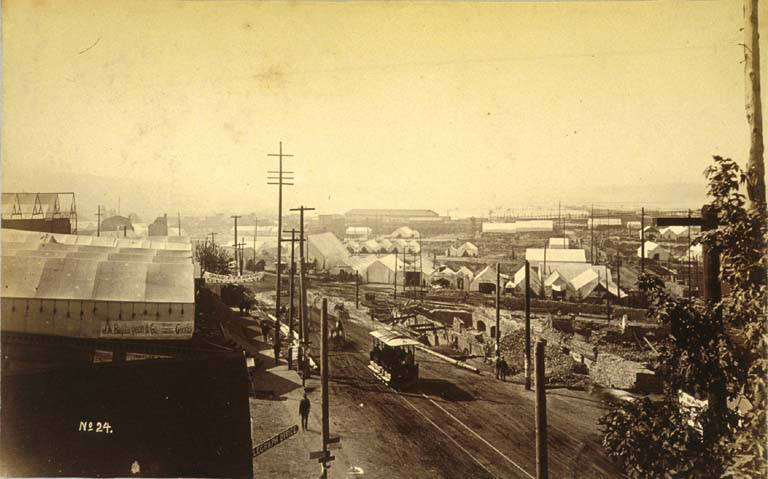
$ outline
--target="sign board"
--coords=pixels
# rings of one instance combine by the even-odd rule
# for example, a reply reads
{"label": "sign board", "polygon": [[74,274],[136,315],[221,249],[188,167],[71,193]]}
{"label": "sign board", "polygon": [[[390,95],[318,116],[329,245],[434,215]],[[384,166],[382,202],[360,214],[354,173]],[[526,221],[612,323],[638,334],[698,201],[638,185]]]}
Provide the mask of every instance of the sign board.
{"label": "sign board", "polygon": [[186,321],[147,321],[143,320],[117,321],[113,321],[107,320],[101,324],[98,337],[103,338],[128,339],[157,339],[162,338],[175,339],[190,338],[194,331],[194,319]]}
{"label": "sign board", "polygon": [[257,446],[253,450],[253,457],[257,456],[268,450],[294,435],[298,432],[298,425],[294,425],[266,441],[263,442]]}
{"label": "sign board", "polygon": [[310,452],[309,457],[309,459],[321,459],[326,456],[330,455],[330,451],[313,451],[315,452]]}
{"label": "sign board", "polygon": [[340,436],[336,436],[328,439],[327,438],[326,444],[337,443],[339,443],[341,439]]}
{"label": "sign board", "polygon": [[[318,462],[322,463],[326,462],[330,462],[334,460],[335,458],[335,456],[328,456],[324,458],[322,458],[322,457],[318,459]],[[325,467],[329,467],[331,466],[327,466]]]}
{"label": "sign board", "polygon": [[687,424],[702,433],[703,429],[699,417],[703,411],[708,407],[708,400],[699,400],[692,396],[682,391],[678,391],[678,396],[681,412],[687,416],[686,420]]}
{"label": "sign board", "polygon": [[331,443],[327,445],[327,448],[330,450],[340,449],[342,448],[342,444],[340,443]]}

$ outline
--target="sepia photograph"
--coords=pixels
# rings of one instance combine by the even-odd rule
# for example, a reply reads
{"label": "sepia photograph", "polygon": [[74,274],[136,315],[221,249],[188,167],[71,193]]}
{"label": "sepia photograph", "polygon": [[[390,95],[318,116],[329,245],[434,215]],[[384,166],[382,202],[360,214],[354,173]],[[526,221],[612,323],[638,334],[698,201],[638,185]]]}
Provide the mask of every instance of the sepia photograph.
{"label": "sepia photograph", "polygon": [[768,16],[765,0],[0,0],[0,477],[31,478],[468,479],[768,479],[768,237],[763,122]]}

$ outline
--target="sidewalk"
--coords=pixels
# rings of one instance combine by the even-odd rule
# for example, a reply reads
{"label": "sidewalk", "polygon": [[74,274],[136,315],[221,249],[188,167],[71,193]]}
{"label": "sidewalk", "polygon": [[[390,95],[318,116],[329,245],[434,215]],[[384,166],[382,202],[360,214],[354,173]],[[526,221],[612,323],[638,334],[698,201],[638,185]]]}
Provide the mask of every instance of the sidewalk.
{"label": "sidewalk", "polygon": [[[250,397],[250,404],[252,427],[252,439],[254,447],[294,425],[299,425],[299,432],[253,459],[253,470],[255,478],[320,478],[321,468],[316,459],[309,460],[309,452],[322,450],[321,396],[320,379],[316,375],[306,381],[306,388],[311,404],[311,412],[307,431],[301,431],[298,405],[304,391],[301,380],[296,371],[289,370],[285,360],[281,359],[279,365],[275,366],[271,346],[253,338],[252,344],[258,347],[262,365],[253,376],[257,397]],[[336,458],[329,471],[328,478],[346,478],[347,462],[342,449],[331,451]]]}

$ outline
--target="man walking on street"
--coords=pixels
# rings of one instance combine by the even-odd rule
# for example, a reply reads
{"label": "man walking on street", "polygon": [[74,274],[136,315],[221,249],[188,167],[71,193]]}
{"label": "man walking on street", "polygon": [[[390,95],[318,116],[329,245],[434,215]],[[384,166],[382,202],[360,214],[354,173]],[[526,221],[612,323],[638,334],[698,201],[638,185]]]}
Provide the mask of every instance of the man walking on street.
{"label": "man walking on street", "polygon": [[505,359],[502,357],[501,359],[499,368],[500,378],[502,381],[506,381],[506,376],[508,372],[508,365]]}
{"label": "man walking on street", "polygon": [[299,413],[301,417],[301,421],[302,431],[306,431],[308,428],[308,418],[310,410],[311,405],[306,393],[304,393],[303,398],[299,404]]}

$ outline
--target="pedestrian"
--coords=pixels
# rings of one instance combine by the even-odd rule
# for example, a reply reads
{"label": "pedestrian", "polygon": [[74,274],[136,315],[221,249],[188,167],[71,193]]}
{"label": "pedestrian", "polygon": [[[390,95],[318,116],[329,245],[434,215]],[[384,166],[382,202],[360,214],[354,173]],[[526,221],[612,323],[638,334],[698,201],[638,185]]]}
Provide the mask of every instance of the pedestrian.
{"label": "pedestrian", "polygon": [[495,375],[496,379],[500,379],[500,375],[501,361],[499,357],[497,356],[495,360]]}
{"label": "pedestrian", "polygon": [[502,356],[501,360],[500,369],[501,379],[502,381],[506,381],[506,377],[508,372],[508,365],[505,359]]}
{"label": "pedestrian", "polygon": [[[279,360],[280,346],[279,342],[276,340],[274,343],[273,347],[275,363],[276,367],[279,363]],[[277,337],[274,338],[277,339]]]}
{"label": "pedestrian", "polygon": [[299,413],[301,417],[301,421],[302,431],[306,431],[308,428],[308,419],[310,411],[311,404],[307,396],[306,392],[305,392],[299,404]]}
{"label": "pedestrian", "polygon": [[268,324],[264,323],[263,322],[261,327],[263,338],[265,343],[268,343],[269,339],[270,328]]}

